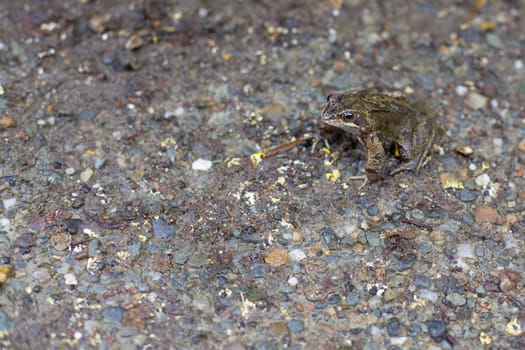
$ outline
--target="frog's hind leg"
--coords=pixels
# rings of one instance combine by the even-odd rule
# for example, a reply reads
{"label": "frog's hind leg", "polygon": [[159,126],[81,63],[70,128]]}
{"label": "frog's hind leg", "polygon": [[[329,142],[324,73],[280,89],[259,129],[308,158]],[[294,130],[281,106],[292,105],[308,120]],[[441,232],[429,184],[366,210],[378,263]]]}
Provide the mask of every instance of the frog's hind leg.
{"label": "frog's hind leg", "polygon": [[402,164],[394,170],[390,172],[390,176],[400,172],[407,171],[413,171],[417,174],[421,168],[424,164],[429,154],[436,137],[436,133],[434,132],[426,143],[424,149],[415,157],[407,162]]}

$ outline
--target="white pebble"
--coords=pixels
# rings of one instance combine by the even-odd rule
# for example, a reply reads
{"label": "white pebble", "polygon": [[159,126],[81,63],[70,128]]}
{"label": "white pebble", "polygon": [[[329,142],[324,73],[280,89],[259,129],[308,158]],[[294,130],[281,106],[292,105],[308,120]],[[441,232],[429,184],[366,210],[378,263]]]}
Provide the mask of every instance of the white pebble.
{"label": "white pebble", "polygon": [[76,276],[72,273],[66,273],[64,276],[64,283],[67,285],[77,285],[77,280]]}
{"label": "white pebble", "polygon": [[516,60],[514,63],[515,70],[516,69],[523,69],[523,61],[521,60]]}
{"label": "white pebble", "polygon": [[477,167],[476,164],[472,163],[470,163],[469,166],[469,170],[474,171],[478,168]]}
{"label": "white pebble", "polygon": [[490,183],[490,176],[485,173],[476,177],[475,182],[479,187],[486,188]]}
{"label": "white pebble", "polygon": [[457,254],[459,257],[466,258],[471,258],[471,259],[475,258],[475,257],[473,249],[472,244],[468,243],[462,243],[457,245]]}
{"label": "white pebble", "polygon": [[199,158],[192,163],[192,169],[198,171],[208,171],[212,166],[212,162],[209,160],[207,160]]}
{"label": "white pebble", "polygon": [[65,169],[65,174],[69,176],[73,175],[75,173],[75,169],[73,167],[69,167]]}
{"label": "white pebble", "polygon": [[463,96],[468,92],[468,88],[466,86],[462,85],[457,85],[455,91],[458,96]]}
{"label": "white pebble", "polygon": [[499,147],[501,147],[503,144],[503,140],[500,138],[494,138],[493,141],[494,146]]}
{"label": "white pebble", "polygon": [[492,109],[493,108],[495,109],[499,107],[499,104],[498,100],[494,99],[491,99],[490,104]]}
{"label": "white pebble", "polygon": [[431,291],[424,289],[420,291],[420,296],[421,298],[432,302],[436,302],[438,299],[438,298],[437,294]]}
{"label": "white pebble", "polygon": [[93,174],[93,170],[90,168],[86,168],[80,175],[80,180],[85,183],[89,181]]}
{"label": "white pebble", "polygon": [[180,117],[184,115],[186,111],[184,107],[178,107],[173,111],[167,111],[165,112],[164,117],[165,119],[169,119],[173,117]]}
{"label": "white pebble", "polygon": [[7,228],[10,224],[10,222],[8,218],[0,218],[0,229],[2,229]]}
{"label": "white pebble", "polygon": [[15,206],[16,204],[16,198],[14,197],[10,197],[12,198],[7,198],[2,200],[2,202],[4,210],[7,210]]}
{"label": "white pebble", "polygon": [[479,93],[474,91],[470,91],[472,92],[469,92],[465,101],[466,105],[473,110],[485,109],[484,108],[486,107],[488,98]]}
{"label": "white pebble", "polygon": [[304,260],[306,257],[306,255],[302,250],[298,249],[294,249],[290,251],[288,255],[289,260],[293,262],[298,262]]}
{"label": "white pebble", "polygon": [[296,287],[298,283],[298,279],[294,276],[290,276],[287,281],[290,286],[292,287]]}

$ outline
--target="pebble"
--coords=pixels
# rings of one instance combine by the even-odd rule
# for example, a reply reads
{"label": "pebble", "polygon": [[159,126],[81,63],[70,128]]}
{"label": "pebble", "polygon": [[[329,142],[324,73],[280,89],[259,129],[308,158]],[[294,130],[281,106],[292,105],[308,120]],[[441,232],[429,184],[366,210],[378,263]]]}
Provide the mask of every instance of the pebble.
{"label": "pebble", "polygon": [[416,287],[416,288],[423,289],[430,289],[432,284],[432,283],[431,279],[427,276],[419,274],[416,274],[414,280]]}
{"label": "pebble", "polygon": [[188,245],[186,246],[176,250],[173,254],[173,262],[178,265],[184,265],[194,253],[194,249],[192,245]]}
{"label": "pebble", "polygon": [[207,171],[212,168],[212,163],[210,160],[206,160],[201,158],[199,158],[192,163],[192,169],[196,171]]}
{"label": "pebble", "polygon": [[288,257],[290,261],[295,262],[299,262],[305,259],[306,257],[306,256],[305,252],[299,249],[293,249],[288,253]]}
{"label": "pebble", "polygon": [[4,210],[8,210],[12,208],[16,205],[16,197],[10,197],[12,198],[8,198],[2,199],[2,203]]}
{"label": "pebble", "polygon": [[480,187],[485,188],[490,184],[490,176],[485,173],[476,177],[475,180],[476,185]]}
{"label": "pebble", "polygon": [[124,309],[120,307],[109,307],[105,309],[104,308],[103,315],[104,321],[111,322],[115,322],[121,325],[124,317]]}
{"label": "pebble", "polygon": [[481,224],[487,223],[494,224],[501,224],[505,221],[503,219],[496,209],[491,206],[487,205],[482,205],[475,208],[474,215],[476,223]]}
{"label": "pebble", "polygon": [[250,275],[255,278],[264,278],[269,270],[269,266],[261,264],[257,264],[259,265],[252,266],[250,270]]}
{"label": "pebble", "polygon": [[293,276],[289,276],[288,280],[287,281],[288,285],[295,288],[298,284],[299,281],[298,281],[297,277]]}
{"label": "pebble", "polygon": [[287,323],[288,327],[292,333],[300,333],[300,332],[304,331],[304,324],[302,320],[296,319],[292,319]]}
{"label": "pebble", "polygon": [[160,219],[156,219],[152,220],[153,232],[156,237],[163,238],[170,238],[174,237],[177,231],[176,227],[167,223],[164,220]]}
{"label": "pebble", "polygon": [[320,232],[322,239],[325,244],[329,246],[330,245],[336,241],[336,236],[335,231],[331,228],[327,227],[323,227]]}
{"label": "pebble", "polygon": [[457,253],[458,257],[465,258],[471,258],[471,259],[475,258],[475,257],[472,244],[468,243],[462,243],[457,245]]}
{"label": "pebble", "polygon": [[12,128],[16,126],[16,120],[11,116],[7,115],[3,117],[0,117],[0,131],[5,129]]}
{"label": "pebble", "polygon": [[456,307],[465,305],[467,300],[466,299],[464,296],[456,292],[452,292],[446,296],[446,300]]}
{"label": "pebble", "polygon": [[455,91],[458,96],[464,96],[468,92],[469,88],[463,85],[458,85],[457,87],[456,85]]}
{"label": "pebble", "polygon": [[265,258],[265,262],[269,264],[274,267],[277,267],[286,265],[288,261],[288,253],[285,249],[281,248],[274,248]]}
{"label": "pebble", "polygon": [[93,171],[91,168],[86,168],[85,170],[81,172],[80,176],[80,180],[85,183],[87,183],[92,176],[94,172]]}
{"label": "pebble", "polygon": [[76,276],[72,273],[66,273],[64,276],[64,283],[69,286],[76,286],[78,282]]}
{"label": "pebble", "polygon": [[426,324],[429,333],[432,338],[437,341],[440,342],[445,339],[446,333],[446,329],[445,324],[443,321],[439,320],[430,320],[424,323]]}
{"label": "pebble", "polygon": [[458,196],[461,201],[466,202],[470,202],[475,200],[478,196],[479,195],[478,192],[464,188],[459,192]]}
{"label": "pebble", "polygon": [[82,223],[82,220],[77,218],[71,218],[63,220],[63,224],[65,225],[66,229],[70,234],[74,234],[78,233],[79,228],[81,223]]}
{"label": "pebble", "polygon": [[400,335],[401,333],[401,327],[402,327],[401,323],[397,317],[393,317],[387,321],[387,327],[386,325],[388,335],[391,337],[396,337]]}
{"label": "pebble", "polygon": [[367,232],[366,234],[366,238],[369,245],[375,247],[381,245],[381,238],[379,233],[375,232]]}
{"label": "pebble", "polygon": [[475,91],[470,91],[467,95],[465,102],[466,105],[473,110],[477,110],[486,108],[488,100],[487,97],[486,97]]}

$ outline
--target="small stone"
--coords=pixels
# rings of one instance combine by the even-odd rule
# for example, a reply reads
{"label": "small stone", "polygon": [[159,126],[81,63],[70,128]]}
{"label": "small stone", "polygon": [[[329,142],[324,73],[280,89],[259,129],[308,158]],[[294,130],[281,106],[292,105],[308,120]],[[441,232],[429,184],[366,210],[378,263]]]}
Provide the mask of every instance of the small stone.
{"label": "small stone", "polygon": [[7,115],[0,118],[0,131],[5,129],[12,128],[16,126],[16,121],[12,116],[8,115]]}
{"label": "small stone", "polygon": [[486,188],[490,183],[490,176],[485,173],[476,177],[475,182],[479,187]]}
{"label": "small stone", "polygon": [[459,195],[458,196],[461,201],[465,202],[469,202],[473,201],[477,198],[479,194],[475,191],[470,190],[465,188],[463,188],[459,193]]}
{"label": "small stone", "polygon": [[304,324],[302,320],[294,319],[292,319],[287,323],[288,327],[292,333],[299,333],[303,331],[304,331]]}
{"label": "small stone", "polygon": [[209,309],[210,307],[210,303],[206,295],[202,294],[199,294],[195,295],[192,301],[192,306],[194,306],[197,310],[204,311]]}
{"label": "small stone", "polygon": [[468,87],[467,87],[463,85],[458,85],[457,87],[456,85],[455,91],[458,96],[465,96],[468,91]]}
{"label": "small stone", "polygon": [[53,246],[56,250],[62,251],[68,249],[72,241],[71,235],[67,232],[57,232],[57,233],[52,236],[51,235],[50,241]]}
{"label": "small stone", "polygon": [[67,231],[71,234],[75,234],[78,232],[80,225],[82,222],[82,220],[77,218],[70,218],[64,220],[63,223],[65,226]]}
{"label": "small stone", "polygon": [[388,335],[391,337],[396,337],[400,335],[401,333],[401,327],[402,327],[401,323],[397,317],[393,317],[387,321],[387,325],[386,326]]}
{"label": "small stone", "polygon": [[0,334],[7,335],[11,330],[11,321],[5,313],[0,309]]}
{"label": "small stone", "polygon": [[462,295],[456,292],[453,292],[446,296],[446,300],[452,304],[454,306],[459,307],[457,306],[462,306],[466,304],[466,298]]}
{"label": "small stone", "polygon": [[2,204],[5,211],[6,209],[6,211],[12,208],[16,205],[16,197],[10,197],[12,198],[8,198],[2,199]]}
{"label": "small stone", "polygon": [[119,324],[123,324],[122,323],[124,316],[124,309],[120,307],[108,307],[103,311],[103,315],[104,321],[109,322],[114,322]]}
{"label": "small stone", "polygon": [[261,264],[259,264],[252,267],[251,267],[250,271],[250,275],[255,278],[261,278],[265,277],[270,268],[269,267],[269,266]]}
{"label": "small stone", "polygon": [[306,256],[305,252],[299,249],[293,249],[288,253],[288,257],[291,262],[299,262],[305,259],[306,257]]}
{"label": "small stone", "polygon": [[427,276],[419,274],[416,274],[414,280],[416,287],[416,288],[423,289],[430,289],[432,284],[432,283],[431,279]]}
{"label": "small stone", "polygon": [[375,247],[381,245],[381,238],[379,233],[375,232],[367,232],[366,234],[366,238],[369,245]]}
{"label": "small stone", "polygon": [[111,14],[109,13],[105,13],[105,14],[92,17],[88,22],[88,25],[91,30],[95,32],[100,33],[104,31],[107,27],[107,24],[110,22],[111,18]]}
{"label": "small stone", "polygon": [[445,339],[446,333],[446,329],[445,324],[443,321],[439,320],[430,320],[425,322],[426,325],[428,329],[428,331],[430,335],[435,341],[440,342]]}
{"label": "small stone", "polygon": [[500,291],[505,293],[511,291],[515,286],[511,279],[506,276],[503,276],[500,281],[499,287]]}
{"label": "small stone", "polygon": [[501,225],[504,221],[503,217],[500,215],[496,209],[488,205],[481,205],[476,208],[474,212],[475,219],[476,223],[481,224],[487,223],[492,224],[496,224]]}
{"label": "small stone", "polygon": [[87,183],[92,176],[93,174],[93,170],[90,168],[86,168],[80,175],[80,180],[85,183]]}
{"label": "small stone", "polygon": [[294,276],[290,276],[287,281],[289,285],[290,286],[295,288],[298,284],[298,279]]}
{"label": "small stone", "polygon": [[212,162],[209,160],[207,160],[199,158],[192,163],[192,169],[196,171],[208,171],[212,166]]}
{"label": "small stone", "polygon": [[472,155],[474,151],[473,151],[472,147],[464,145],[454,148],[457,153],[466,157]]}
{"label": "small stone", "polygon": [[265,258],[265,262],[269,264],[274,267],[277,267],[286,265],[288,261],[288,253],[285,249],[281,248],[274,248]]}
{"label": "small stone", "polygon": [[470,91],[467,95],[465,102],[466,105],[473,110],[477,110],[486,108],[488,100],[487,97],[486,97],[475,91]]}
{"label": "small stone", "polygon": [[170,238],[174,237],[177,232],[177,231],[176,227],[165,222],[164,220],[160,219],[155,219],[152,221],[153,231],[154,235],[159,238]]}
{"label": "small stone", "polygon": [[130,38],[126,41],[125,46],[126,50],[133,51],[131,50],[135,50],[143,46],[144,45],[144,41],[139,35],[135,34],[134,34],[130,36]]}
{"label": "small stone", "polygon": [[329,246],[336,241],[336,236],[335,232],[332,228],[328,227],[325,227],[320,230],[321,237],[324,243]]}
{"label": "small stone", "polygon": [[65,174],[69,176],[74,175],[76,171],[73,167],[69,167],[65,169]]}
{"label": "small stone", "polygon": [[95,156],[93,158],[93,164],[95,168],[96,169],[100,169],[104,167],[106,163],[106,159],[101,157]]}
{"label": "small stone", "polygon": [[64,276],[64,283],[69,286],[76,286],[78,282],[76,276],[72,273],[66,273]]}
{"label": "small stone", "polygon": [[472,259],[475,258],[474,252],[472,244],[468,243],[462,243],[457,245],[457,253],[458,257],[464,258],[468,258]]}

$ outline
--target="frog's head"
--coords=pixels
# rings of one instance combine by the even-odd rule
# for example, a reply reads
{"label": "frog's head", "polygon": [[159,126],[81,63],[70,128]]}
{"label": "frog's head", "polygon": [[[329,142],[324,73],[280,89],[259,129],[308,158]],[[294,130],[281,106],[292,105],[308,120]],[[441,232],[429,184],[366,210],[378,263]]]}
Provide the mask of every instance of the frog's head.
{"label": "frog's head", "polygon": [[339,128],[347,132],[357,135],[365,133],[370,129],[369,114],[365,107],[363,109],[363,102],[359,94],[351,93],[341,93],[336,92],[328,95],[326,105],[322,113],[321,120],[324,124]]}

